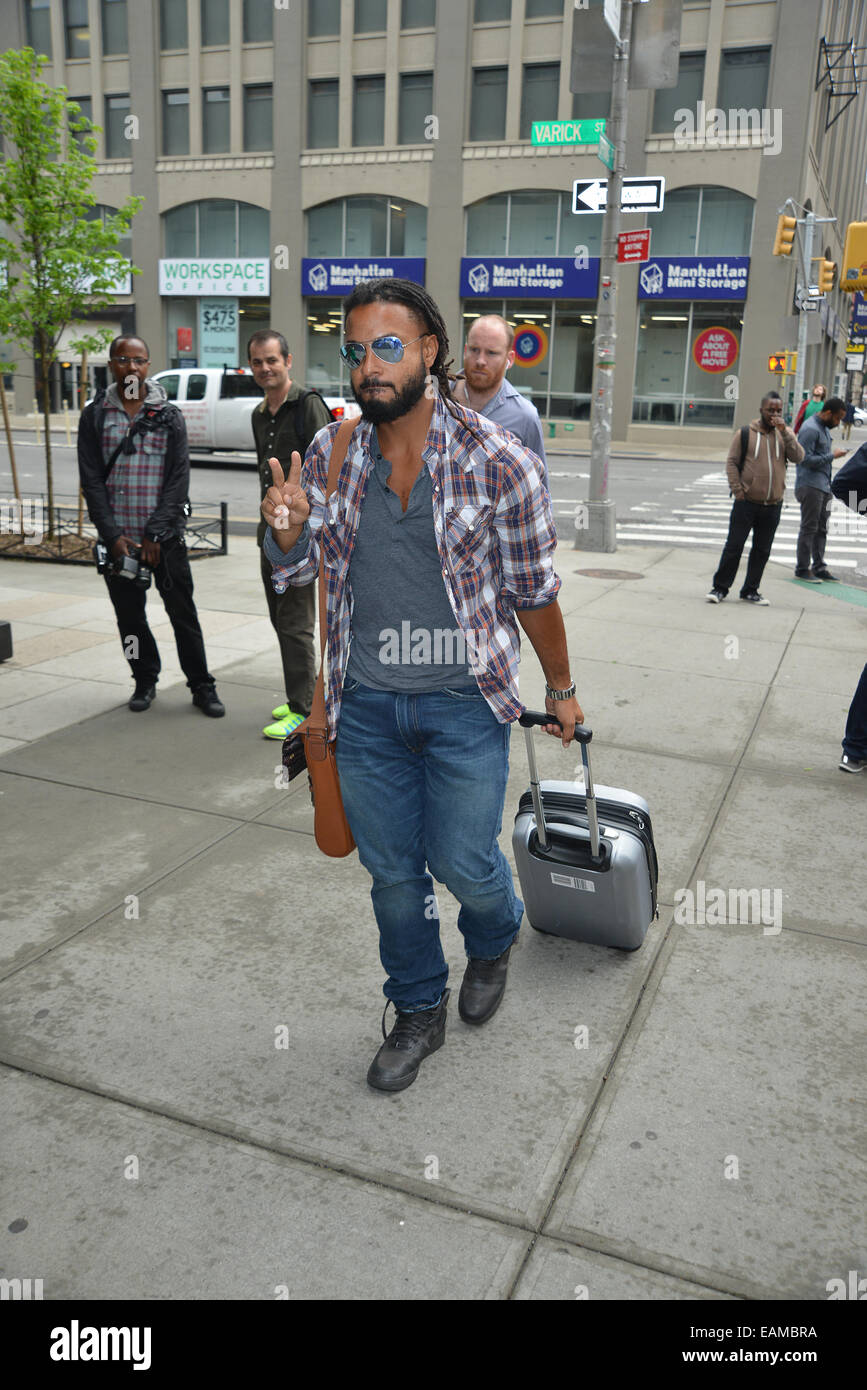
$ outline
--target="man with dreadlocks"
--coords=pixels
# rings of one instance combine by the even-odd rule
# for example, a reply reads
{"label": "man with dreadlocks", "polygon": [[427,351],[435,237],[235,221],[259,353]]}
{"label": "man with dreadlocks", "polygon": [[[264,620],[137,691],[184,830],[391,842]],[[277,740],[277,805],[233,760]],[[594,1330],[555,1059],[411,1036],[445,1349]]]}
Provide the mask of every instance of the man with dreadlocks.
{"label": "man with dreadlocks", "polygon": [[547,683],[546,710],[558,720],[545,728],[568,746],[583,716],[571,677],[553,556],[556,541],[549,496],[538,459],[513,436],[450,398],[447,331],[437,306],[422,287],[396,278],[359,283],[344,303],[345,341],[341,348],[362,417],[349,442],[335,492],[325,504],[329,458],[338,424],[320,429],[303,460],[294,452],[287,480],[277,460],[270,460],[274,482],[262,504],[275,590],[309,582],[318,571],[320,538],[325,546],[329,674],[326,701],[330,737],[335,739],[343,803],[361,860],[370,873],[387,997],[398,1013],[370,1067],[366,1079],[375,1090],[398,1091],[414,1082],[422,1061],[444,1042],[449,975],[440,940],[433,879],[445,884],[461,904],[458,922],[468,959],[459,999],[460,1018],[477,1026],[492,1017],[504,994],[509,954],[524,913],[499,843],[507,777],[510,725],[524,709],[518,695],[519,622],[538,655]]}

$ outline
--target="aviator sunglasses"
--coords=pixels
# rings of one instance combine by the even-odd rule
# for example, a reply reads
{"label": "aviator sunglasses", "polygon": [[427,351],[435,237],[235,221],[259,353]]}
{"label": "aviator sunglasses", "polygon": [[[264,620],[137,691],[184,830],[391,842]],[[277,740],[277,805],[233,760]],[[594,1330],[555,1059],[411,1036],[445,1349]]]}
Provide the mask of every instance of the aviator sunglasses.
{"label": "aviator sunglasses", "polygon": [[396,335],[386,335],[367,342],[349,341],[340,346],[339,351],[342,358],[353,370],[361,367],[365,359],[366,349],[369,346],[376,357],[387,364],[395,364],[402,359],[406,347],[431,334],[425,333],[407,343],[403,343]]}

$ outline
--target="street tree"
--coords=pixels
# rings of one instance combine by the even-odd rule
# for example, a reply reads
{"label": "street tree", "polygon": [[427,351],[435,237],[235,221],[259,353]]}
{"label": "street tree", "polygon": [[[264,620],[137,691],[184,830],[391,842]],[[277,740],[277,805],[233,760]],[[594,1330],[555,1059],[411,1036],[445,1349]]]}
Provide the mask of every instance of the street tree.
{"label": "street tree", "polygon": [[[0,259],[3,263],[0,303],[0,338],[36,358],[44,426],[49,539],[54,533],[54,497],[50,429],[50,376],[64,329],[95,311],[112,306],[118,283],[131,273],[141,273],[120,255],[119,244],[144,200],[133,195],[116,212],[100,217],[93,215],[97,200],[92,186],[96,171],[94,127],[64,87],[52,87],[40,77],[47,59],[26,48],[0,54],[0,124],[5,148],[0,164]],[[94,353],[105,341],[105,330],[89,333],[82,324],[75,346]]]}

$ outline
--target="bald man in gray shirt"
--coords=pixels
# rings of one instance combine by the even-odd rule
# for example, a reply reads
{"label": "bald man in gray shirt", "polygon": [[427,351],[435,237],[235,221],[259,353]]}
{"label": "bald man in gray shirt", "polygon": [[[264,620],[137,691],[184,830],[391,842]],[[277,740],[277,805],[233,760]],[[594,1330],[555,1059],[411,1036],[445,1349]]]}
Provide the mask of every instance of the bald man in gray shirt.
{"label": "bald man in gray shirt", "polygon": [[514,361],[514,331],[504,318],[498,315],[484,315],[475,320],[468,334],[463,357],[463,374],[454,383],[453,398],[511,432],[541,460],[543,477],[548,487],[548,476],[541,421],[536,407],[511,385],[504,374]]}

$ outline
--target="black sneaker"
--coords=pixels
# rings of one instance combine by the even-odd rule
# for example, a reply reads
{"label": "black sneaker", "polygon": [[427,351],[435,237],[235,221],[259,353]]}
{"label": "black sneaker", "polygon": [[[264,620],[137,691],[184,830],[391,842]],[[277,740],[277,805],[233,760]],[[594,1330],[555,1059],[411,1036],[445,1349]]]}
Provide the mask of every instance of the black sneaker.
{"label": "black sneaker", "polygon": [[740,600],[746,602],[762,606],[769,606],[769,601],[765,598],[757,591],[749,591],[740,594]]}
{"label": "black sneaker", "polygon": [[814,576],[811,570],[796,568],[794,572],[795,578],[807,583],[821,583],[821,580]]}
{"label": "black sneaker", "polygon": [[225,707],[217,696],[215,683],[200,685],[193,693],[193,704],[199,708],[207,715],[211,717],[221,717],[225,715]]}
{"label": "black sneaker", "polygon": [[148,709],[156,696],[155,685],[136,684],[134,692],[128,702],[128,708],[135,712],[141,712]]}
{"label": "black sneaker", "polygon": [[500,956],[494,959],[469,958],[463,979],[459,999],[459,1014],[464,1023],[479,1024],[486,1022],[498,1008],[505,990],[509,957],[511,945]]}
{"label": "black sneaker", "polygon": [[367,1082],[374,1089],[392,1092],[407,1088],[415,1079],[422,1061],[442,1046],[445,1038],[446,1012],[450,990],[446,988],[439,1002],[434,1008],[410,1012],[397,1011],[397,1018],[390,1034],[385,1033],[385,1018],[389,1005],[384,1010],[382,1024],[383,1036],[386,1040],[380,1048],[367,1073]]}
{"label": "black sneaker", "polygon": [[720,589],[712,588],[706,596],[708,602],[718,604],[726,598],[726,593]]}
{"label": "black sneaker", "polygon": [[839,582],[839,577],[834,575],[826,566],[814,567],[812,571],[812,576],[820,581],[831,582]]}

